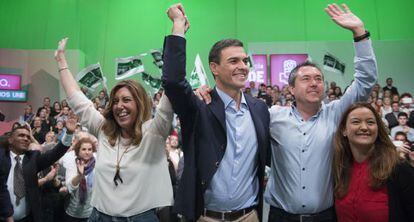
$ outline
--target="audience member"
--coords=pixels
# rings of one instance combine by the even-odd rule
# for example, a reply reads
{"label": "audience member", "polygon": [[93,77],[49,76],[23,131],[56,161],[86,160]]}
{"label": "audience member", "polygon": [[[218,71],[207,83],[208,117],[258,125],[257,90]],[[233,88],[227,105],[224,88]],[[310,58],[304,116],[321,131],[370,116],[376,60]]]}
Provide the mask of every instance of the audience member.
{"label": "audience member", "polygon": [[398,90],[394,85],[393,87],[393,79],[390,77],[389,76],[386,80],[386,86],[383,87],[383,91],[389,90],[390,91],[392,95],[399,95]]}
{"label": "audience member", "polygon": [[[55,148],[47,152],[43,153],[39,151],[28,150],[31,139],[30,134],[30,129],[25,125],[15,128],[12,132],[8,140],[8,147],[4,147],[0,148],[0,158],[5,164],[6,168],[1,168],[2,172],[9,172],[8,176],[2,177],[3,181],[1,181],[2,187],[0,196],[6,198],[1,198],[1,209],[7,209],[5,215],[0,215],[1,218],[13,217],[14,221],[23,220],[38,222],[42,221],[43,208],[41,206],[41,201],[37,178],[37,174],[44,169],[50,166],[62,156],[63,156],[70,144],[73,131],[76,125],[76,121],[70,120],[68,126],[68,133],[63,142],[58,144]],[[8,191],[8,194],[3,193]]]}
{"label": "audience member", "polygon": [[407,137],[409,141],[414,142],[414,129],[410,127],[407,125],[408,119],[408,115],[404,112],[400,112],[398,115],[398,125],[392,128],[391,129],[391,137],[394,138],[396,133],[401,131],[402,132],[406,133]]}
{"label": "audience member", "polygon": [[388,128],[391,129],[396,126],[398,125],[398,115],[400,112],[399,102],[395,102],[395,101],[391,103],[392,112],[385,115],[385,119],[387,120],[388,124]]}
{"label": "audience member", "polygon": [[67,208],[66,209],[65,221],[68,222],[76,222],[74,221],[82,222],[82,221],[86,222],[92,212],[92,207],[90,203],[92,195],[92,189],[94,181],[93,177],[94,175],[95,163],[95,159],[93,153],[96,152],[96,147],[94,141],[89,137],[84,137],[79,140],[74,147],[74,152],[76,156],[76,161],[74,158],[73,161],[77,163],[72,165],[67,169],[66,176],[67,186],[70,196]]}

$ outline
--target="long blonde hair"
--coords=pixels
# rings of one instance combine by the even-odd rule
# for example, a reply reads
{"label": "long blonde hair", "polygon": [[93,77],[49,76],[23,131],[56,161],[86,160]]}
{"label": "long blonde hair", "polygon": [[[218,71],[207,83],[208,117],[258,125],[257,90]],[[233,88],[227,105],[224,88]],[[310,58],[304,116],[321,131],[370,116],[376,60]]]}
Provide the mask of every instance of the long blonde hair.
{"label": "long blonde hair", "polygon": [[142,139],[142,124],[151,118],[151,109],[150,100],[143,87],[137,82],[133,80],[123,80],[114,86],[114,87],[111,91],[109,99],[109,103],[106,107],[103,115],[105,119],[102,129],[104,133],[108,138],[109,143],[113,146],[115,145],[117,139],[121,134],[121,128],[115,120],[113,113],[112,108],[114,104],[114,99],[116,92],[120,89],[125,87],[129,90],[133,97],[137,105],[138,114],[134,124],[134,132],[132,135],[132,139],[131,144],[135,145],[139,145]]}
{"label": "long blonde hair", "polygon": [[370,110],[375,117],[378,129],[378,135],[374,143],[374,147],[370,152],[368,159],[368,163],[370,168],[370,182],[369,186],[374,189],[377,189],[384,185],[392,173],[399,160],[395,147],[389,137],[381,119],[372,106],[368,103],[364,103],[356,103],[350,106],[345,112],[341,120],[338,128],[335,134],[334,143],[334,158],[333,162],[334,184],[334,194],[336,198],[343,198],[348,191],[350,181],[353,159],[348,138],[343,136],[343,133],[346,127],[346,122],[349,115],[353,110],[360,108],[366,108]]}

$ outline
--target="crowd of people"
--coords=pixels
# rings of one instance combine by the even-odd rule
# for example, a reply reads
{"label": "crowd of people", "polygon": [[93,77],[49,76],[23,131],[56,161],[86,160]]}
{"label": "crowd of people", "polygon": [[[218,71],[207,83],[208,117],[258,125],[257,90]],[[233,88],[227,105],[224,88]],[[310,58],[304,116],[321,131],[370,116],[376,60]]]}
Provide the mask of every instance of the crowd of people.
{"label": "crowd of people", "polygon": [[[262,221],[263,202],[270,204],[269,221],[413,221],[414,193],[414,104],[411,93],[400,93],[390,77],[383,88],[377,81],[376,59],[364,23],[346,6],[329,5],[325,10],[331,19],[340,27],[352,32],[355,44],[355,73],[353,82],[343,90],[333,82],[325,90],[323,70],[311,62],[300,64],[291,71],[287,85],[282,87],[250,82],[249,87],[245,87],[248,72],[248,57],[243,48],[243,43],[235,39],[224,39],[214,44],[209,54],[210,68],[215,80],[215,88],[201,87],[195,93],[185,78],[186,32],[190,25],[182,4],[175,4],[168,9],[167,14],[173,25],[172,32],[164,41],[163,89],[151,97],[136,80],[119,81],[109,92],[102,90],[94,97],[87,89],[79,86],[69,69],[65,55],[67,37],[59,41],[55,56],[61,83],[66,93],[66,99],[52,102],[47,96],[35,113],[30,103],[25,107],[20,118],[6,134],[0,138],[0,221],[220,221]],[[266,164],[271,169],[267,177],[265,171]]]}

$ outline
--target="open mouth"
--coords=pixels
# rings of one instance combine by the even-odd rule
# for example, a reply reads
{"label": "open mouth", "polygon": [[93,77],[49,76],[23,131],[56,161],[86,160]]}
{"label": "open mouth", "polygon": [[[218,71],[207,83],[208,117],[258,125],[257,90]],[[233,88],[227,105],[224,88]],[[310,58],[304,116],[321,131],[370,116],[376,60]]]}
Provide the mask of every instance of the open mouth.
{"label": "open mouth", "polygon": [[121,111],[118,115],[119,120],[122,120],[120,121],[127,119],[129,117],[129,113],[128,112],[124,110],[125,111]]}

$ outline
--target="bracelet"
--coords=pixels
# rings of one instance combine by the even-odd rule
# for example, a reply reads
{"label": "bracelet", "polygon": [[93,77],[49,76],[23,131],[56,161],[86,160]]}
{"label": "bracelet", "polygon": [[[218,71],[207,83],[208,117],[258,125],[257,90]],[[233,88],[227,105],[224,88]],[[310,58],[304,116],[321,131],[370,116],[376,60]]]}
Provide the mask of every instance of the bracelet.
{"label": "bracelet", "polygon": [[369,37],[370,37],[370,32],[367,30],[365,30],[365,34],[364,34],[360,36],[354,37],[353,40],[354,38],[354,42],[358,42]]}
{"label": "bracelet", "polygon": [[68,67],[66,67],[58,69],[58,71],[59,73],[64,70],[68,69]]}

